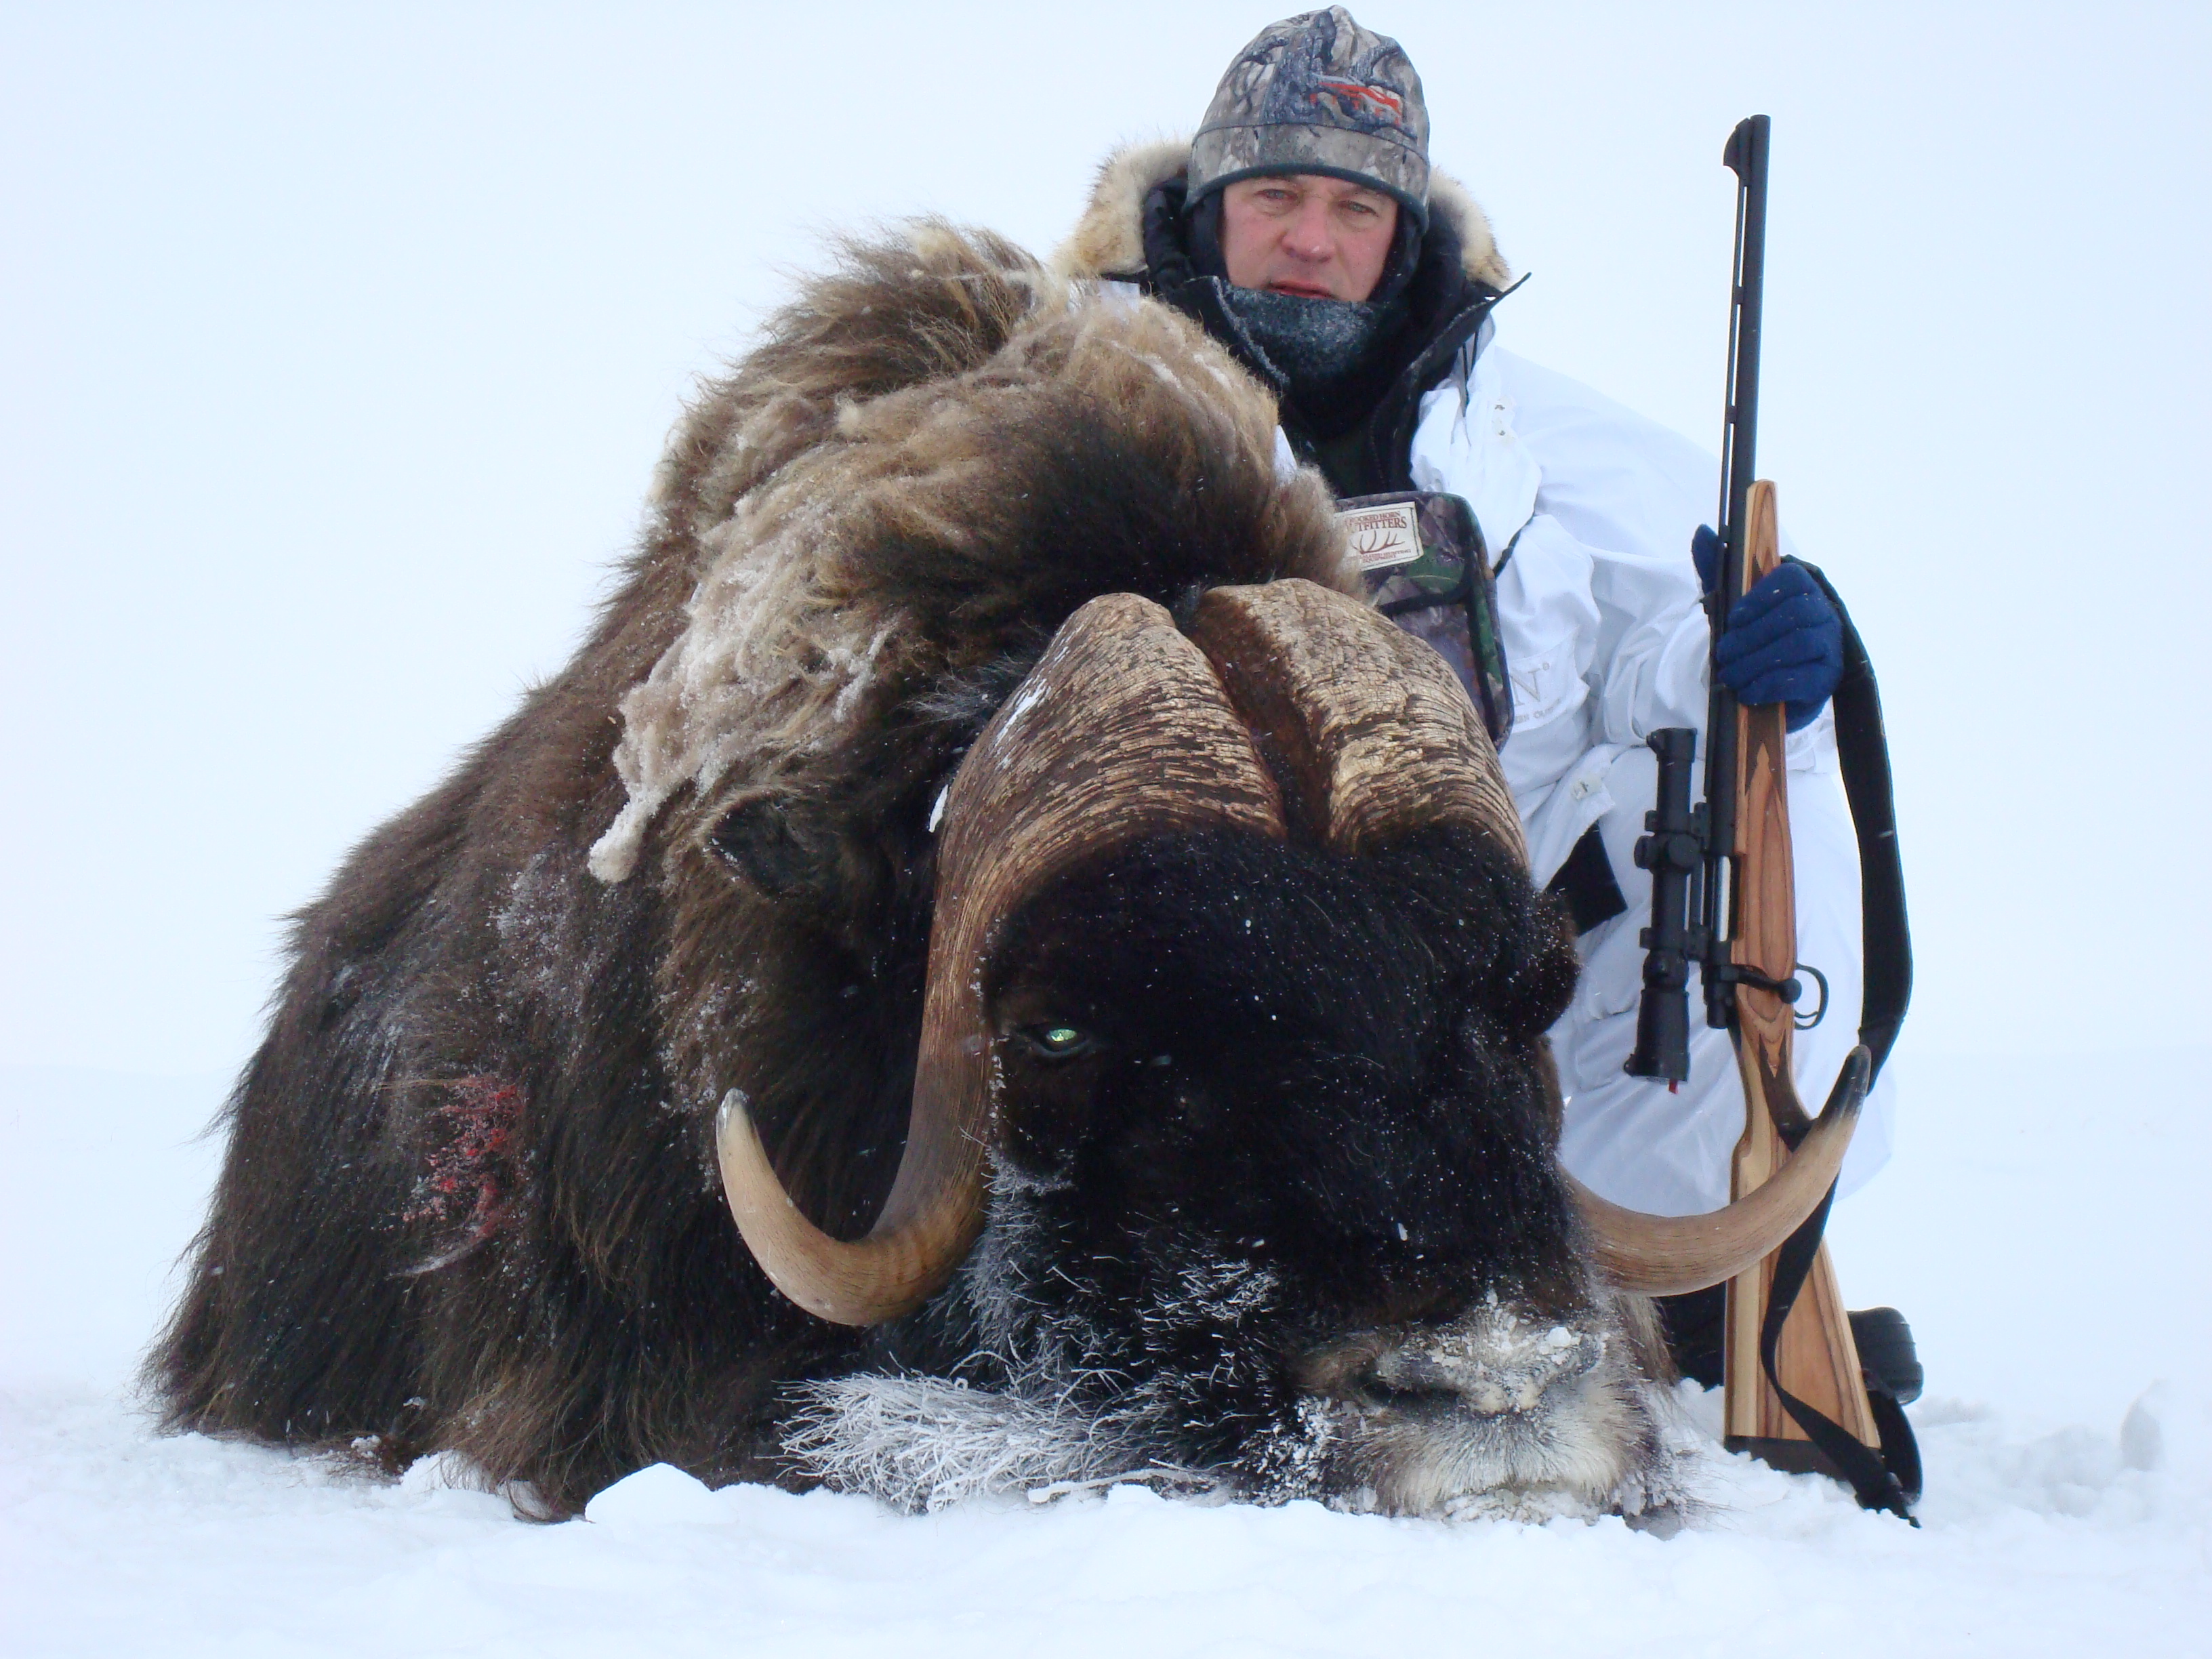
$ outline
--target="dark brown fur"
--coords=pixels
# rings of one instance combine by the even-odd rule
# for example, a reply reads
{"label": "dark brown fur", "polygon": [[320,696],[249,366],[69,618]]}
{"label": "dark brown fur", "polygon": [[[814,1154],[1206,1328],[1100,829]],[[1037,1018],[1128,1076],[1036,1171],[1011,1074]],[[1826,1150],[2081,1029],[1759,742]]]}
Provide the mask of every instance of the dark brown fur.
{"label": "dark brown fur", "polygon": [[[726,1090],[744,1090],[799,1201],[837,1231],[865,1228],[899,1159],[912,1075],[931,890],[929,805],[987,715],[1070,610],[1100,592],[1135,591],[1174,605],[1206,585],[1295,574],[1345,586],[1323,498],[1310,481],[1276,479],[1266,399],[1239,378],[1209,415],[1174,380],[1237,373],[1192,330],[1156,308],[1088,306],[997,239],[929,226],[844,255],[769,325],[763,344],[697,399],[672,436],[644,541],[582,649],[428,795],[368,837],[296,924],[271,1024],[228,1104],[229,1151],[182,1302],[148,1364],[171,1426],[339,1447],[372,1435],[387,1464],[450,1447],[557,1515],[635,1467],[664,1459],[716,1480],[761,1470],[774,1385],[851,1363],[854,1341],[775,1295],[747,1255],[721,1202],[708,1121]],[[586,860],[630,796],[616,757],[656,719],[639,689],[693,625],[685,608],[720,557],[806,513],[819,525],[776,556],[805,564],[765,599],[799,644],[790,684],[730,704],[760,734],[730,766],[691,776],[647,823],[635,875],[602,882]],[[890,641],[832,714],[810,661],[809,629],[851,627],[877,618]]]}

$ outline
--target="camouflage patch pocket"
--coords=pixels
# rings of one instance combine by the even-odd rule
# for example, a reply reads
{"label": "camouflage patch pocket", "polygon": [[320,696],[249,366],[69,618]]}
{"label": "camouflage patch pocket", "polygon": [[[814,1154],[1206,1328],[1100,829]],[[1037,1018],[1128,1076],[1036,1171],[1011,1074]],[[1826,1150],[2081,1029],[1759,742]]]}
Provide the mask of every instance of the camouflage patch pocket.
{"label": "camouflage patch pocket", "polygon": [[1340,499],[1336,520],[1364,575],[1369,598],[1385,616],[1436,649],[1458,676],[1496,745],[1503,746],[1514,726],[1513,696],[1496,605],[1494,574],[1479,525],[1464,498],[1443,492],[1401,492]]}

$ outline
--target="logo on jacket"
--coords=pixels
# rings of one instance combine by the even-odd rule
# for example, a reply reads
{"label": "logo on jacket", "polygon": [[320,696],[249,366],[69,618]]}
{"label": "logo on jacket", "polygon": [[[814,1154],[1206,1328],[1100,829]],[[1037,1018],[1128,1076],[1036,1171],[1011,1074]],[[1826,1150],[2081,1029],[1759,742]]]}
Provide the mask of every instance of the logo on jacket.
{"label": "logo on jacket", "polygon": [[1402,97],[1385,88],[1349,81],[1324,79],[1317,82],[1320,89],[1309,94],[1310,100],[1317,104],[1331,97],[1340,112],[1357,121],[1402,126],[1404,110]]}

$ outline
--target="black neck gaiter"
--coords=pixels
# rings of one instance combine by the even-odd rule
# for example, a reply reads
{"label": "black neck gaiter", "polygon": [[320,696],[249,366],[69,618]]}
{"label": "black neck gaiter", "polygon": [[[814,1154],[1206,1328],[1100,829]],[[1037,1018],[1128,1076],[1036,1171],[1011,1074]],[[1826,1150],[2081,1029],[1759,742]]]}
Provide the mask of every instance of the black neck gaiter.
{"label": "black neck gaiter", "polygon": [[1339,402],[1381,339],[1403,319],[1402,302],[1382,304],[1305,297],[1226,285],[1221,297],[1224,307],[1282,378],[1291,398],[1303,410],[1324,410]]}

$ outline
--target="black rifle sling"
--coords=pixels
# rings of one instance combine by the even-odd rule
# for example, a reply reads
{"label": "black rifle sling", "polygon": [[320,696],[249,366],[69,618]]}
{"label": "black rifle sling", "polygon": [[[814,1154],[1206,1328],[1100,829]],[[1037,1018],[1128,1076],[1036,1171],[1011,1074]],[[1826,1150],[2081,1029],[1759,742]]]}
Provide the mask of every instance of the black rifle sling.
{"label": "black rifle sling", "polygon": [[[1840,769],[1858,842],[1863,906],[1863,999],[1859,1039],[1872,1054],[1869,1089],[1894,1044],[1910,1000],[1912,972],[1908,912],[1896,831],[1893,783],[1877,683],[1865,646],[1840,598],[1820,569],[1792,558],[1813,577],[1835,609],[1842,627],[1844,667],[1832,698]],[[1780,1249],[1760,1334],[1761,1367],[1785,1409],[1852,1489],[1862,1507],[1891,1512],[1917,1524],[1909,1512],[1922,1491],[1921,1463],[1916,1440],[1900,1405],[1878,1379],[1866,1381],[1881,1446],[1878,1457],[1852,1434],[1782,1388],[1776,1373],[1778,1341],[1818,1251],[1835,1191],[1830,1194]]]}
{"label": "black rifle sling", "polygon": [[1899,1033],[1910,1001],[1913,974],[1905,888],[1898,844],[1893,781],[1879,690],[1870,659],[1844,602],[1820,568],[1791,558],[1811,575],[1836,611],[1843,633],[1844,669],[1832,700],[1840,768],[1858,844],[1863,904],[1863,1001],[1859,1036],[1872,1054],[1872,1075],[1877,1078]]}

